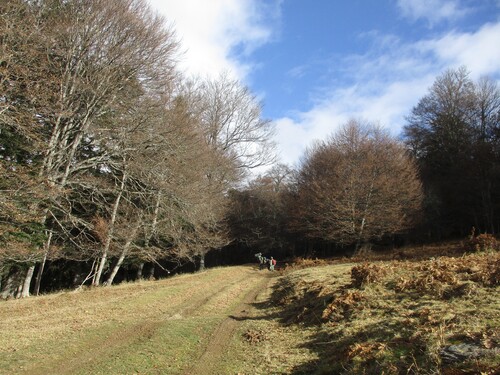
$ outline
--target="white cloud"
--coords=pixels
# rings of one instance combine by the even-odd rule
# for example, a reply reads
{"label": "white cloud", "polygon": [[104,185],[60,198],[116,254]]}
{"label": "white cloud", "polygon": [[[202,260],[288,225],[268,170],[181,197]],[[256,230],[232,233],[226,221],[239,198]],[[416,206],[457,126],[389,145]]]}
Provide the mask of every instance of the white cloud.
{"label": "white cloud", "polygon": [[192,0],[149,0],[152,7],[165,17],[169,23],[173,25],[177,35],[181,40],[181,49],[185,51],[180,63],[181,69],[191,75],[216,76],[221,72],[228,72],[239,79],[244,79],[253,67],[248,63],[244,63],[234,54],[236,49],[242,54],[246,55],[257,47],[269,41],[272,37],[273,30],[266,21],[266,17],[278,17],[279,5],[278,0],[269,3],[264,7],[251,0],[212,0],[208,1]]}
{"label": "white cloud", "polygon": [[310,142],[311,140],[306,128],[304,126],[301,121],[295,121],[287,117],[275,121],[277,131],[275,137],[278,155],[281,162],[291,165],[297,162],[303,153],[305,144]]}
{"label": "white cloud", "polygon": [[[474,32],[462,33],[454,31],[436,38],[405,45],[395,35],[383,35],[376,32],[366,33],[365,37],[373,39],[373,48],[364,55],[355,55],[347,57],[338,69],[349,75],[343,86],[336,80],[336,86],[322,90],[314,101],[315,105],[309,110],[276,120],[276,140],[283,163],[295,164],[315,139],[323,139],[352,117],[377,122],[391,129],[393,134],[399,134],[411,109],[426,92],[436,77],[445,69],[465,65],[471,70],[474,78],[486,74],[498,77],[500,73],[500,50],[496,47],[500,38],[500,23],[486,25]],[[150,0],[152,5],[172,23],[186,51],[180,67],[190,74],[215,76],[224,71],[232,72],[236,78],[244,80],[255,66],[248,62],[250,51],[272,40],[277,30],[274,21],[279,20],[279,11],[282,0],[259,2],[252,0]],[[403,15],[414,20],[425,19],[432,25],[443,20],[457,20],[469,11],[456,0],[398,0],[398,5]],[[288,72],[290,77],[302,77],[307,66],[298,66]],[[256,4],[268,4],[266,9],[259,8]]]}
{"label": "white cloud", "polygon": [[399,135],[405,123],[405,118],[411,110],[426,93],[438,75],[448,68],[454,68],[464,65],[471,71],[473,79],[483,75],[500,76],[500,51],[496,46],[500,38],[500,23],[485,25],[474,33],[465,33],[453,32],[437,38],[406,45],[395,39],[388,48],[380,50],[379,45],[372,51],[363,56],[353,56],[346,58],[345,62],[349,67],[352,83],[346,86],[333,88],[328,91],[324,91],[314,107],[308,111],[276,121],[277,129],[276,141],[280,146],[282,161],[291,164],[295,164],[308,146],[315,140],[323,140],[349,119],[356,118],[378,123],[390,129],[393,135]]}
{"label": "white cloud", "polygon": [[432,52],[442,65],[449,66],[454,66],[465,65],[472,73],[476,77],[482,75],[492,75],[500,73],[500,48],[497,47],[500,40],[500,23],[494,24],[487,24],[474,33],[462,33],[452,32],[439,39],[421,42],[418,47],[423,51]]}
{"label": "white cloud", "polygon": [[427,20],[431,26],[438,22],[445,20],[453,21],[462,17],[469,12],[467,9],[462,7],[458,0],[398,0],[398,5],[403,15],[404,16],[414,21],[421,19]]}
{"label": "white cloud", "polygon": [[297,163],[308,147],[318,140],[323,140],[352,118],[364,120],[381,125],[389,129],[395,136],[399,135],[404,123],[404,118],[416,103],[419,97],[423,96],[434,79],[434,75],[425,75],[417,78],[388,83],[385,87],[380,87],[380,82],[367,82],[363,85],[354,85],[350,87],[336,90],[320,104],[306,112],[298,114],[293,118],[288,117],[280,119],[275,122],[277,128],[276,141],[279,146],[281,161],[292,165]]}

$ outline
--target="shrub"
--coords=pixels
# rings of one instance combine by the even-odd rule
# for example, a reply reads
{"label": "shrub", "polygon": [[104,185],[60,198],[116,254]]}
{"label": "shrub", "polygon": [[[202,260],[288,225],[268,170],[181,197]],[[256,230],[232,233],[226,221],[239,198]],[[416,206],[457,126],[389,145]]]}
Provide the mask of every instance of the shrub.
{"label": "shrub", "polygon": [[322,317],[323,320],[333,322],[338,322],[349,317],[352,313],[359,305],[359,304],[364,298],[362,292],[358,291],[346,291],[336,298],[323,310]]}
{"label": "shrub", "polygon": [[500,243],[494,236],[490,234],[485,233],[477,236],[471,236],[467,243],[467,247],[468,251],[474,252],[487,251],[500,251]]}
{"label": "shrub", "polygon": [[380,281],[386,274],[386,270],[380,266],[373,264],[364,263],[360,265],[356,266],[351,269],[351,278],[353,286],[359,288],[368,284],[374,283]]}

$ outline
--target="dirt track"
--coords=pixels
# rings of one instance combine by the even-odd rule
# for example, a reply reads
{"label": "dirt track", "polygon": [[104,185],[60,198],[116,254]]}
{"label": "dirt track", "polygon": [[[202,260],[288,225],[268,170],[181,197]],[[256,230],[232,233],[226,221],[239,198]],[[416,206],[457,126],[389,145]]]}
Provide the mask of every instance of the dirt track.
{"label": "dirt track", "polygon": [[190,375],[202,374],[207,375],[214,374],[221,374],[218,370],[217,366],[221,357],[224,353],[231,338],[236,331],[240,322],[249,312],[252,308],[251,304],[255,301],[257,297],[269,284],[270,278],[267,273],[264,278],[252,286],[243,297],[242,301],[232,311],[230,315],[226,317],[212,335],[208,344],[203,354],[185,374]]}
{"label": "dirt track", "polygon": [[[273,275],[267,271],[259,271],[253,266],[245,266],[209,270],[201,274],[185,275],[161,281],[132,284],[77,293],[71,292],[54,296],[46,296],[20,301],[9,301],[0,305],[0,319],[6,329],[0,339],[0,373],[19,374],[119,374],[123,373],[180,374],[218,374],[217,365],[241,322],[237,318],[243,318],[252,308],[251,304],[271,281]],[[147,362],[136,361],[137,353],[152,353]],[[178,351],[184,351],[184,356],[176,361]],[[189,341],[194,336],[199,338]]]}

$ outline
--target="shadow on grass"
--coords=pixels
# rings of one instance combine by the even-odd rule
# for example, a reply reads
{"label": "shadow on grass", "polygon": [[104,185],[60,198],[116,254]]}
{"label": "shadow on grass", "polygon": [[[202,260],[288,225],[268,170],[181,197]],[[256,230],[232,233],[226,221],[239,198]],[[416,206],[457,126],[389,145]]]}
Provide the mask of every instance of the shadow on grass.
{"label": "shadow on grass", "polygon": [[260,302],[251,303],[251,306],[261,313],[256,315],[250,316],[245,313],[241,315],[229,315],[228,318],[238,321],[257,321],[264,320],[268,321],[275,320],[281,321],[281,312],[275,311],[276,312],[271,312],[273,305],[272,301],[266,301]]}
{"label": "shadow on grass", "polygon": [[[289,374],[431,374],[435,373],[452,374],[473,374],[484,368],[486,373],[492,374],[497,372],[489,372],[493,367],[477,363],[463,363],[441,368],[439,354],[433,346],[439,341],[440,320],[428,314],[428,303],[422,300],[420,294],[411,290],[401,294],[400,299],[392,295],[393,303],[380,303],[376,294],[364,296],[362,290],[355,288],[348,282],[338,286],[335,290],[325,291],[320,284],[299,285],[294,287],[286,277],[275,284],[269,301],[253,304],[262,313],[250,319],[276,320],[284,326],[292,326],[304,328],[304,341],[295,348],[307,349],[313,358],[294,367]],[[403,299],[412,301],[403,313]],[[360,296],[358,300],[346,298],[354,295]],[[414,311],[409,320],[407,313]],[[459,370],[457,366],[462,366],[466,371]],[[330,314],[333,305],[334,315]]]}
{"label": "shadow on grass", "polygon": [[[362,307],[354,305],[344,311],[338,321],[327,323],[321,314],[335,298],[352,289],[350,284],[339,286],[334,293],[323,293],[321,287],[302,290],[298,295],[294,294],[292,285],[288,285],[286,278],[275,284],[270,300],[252,304],[262,314],[252,317],[232,317],[238,320],[275,320],[286,326],[304,327],[304,342],[296,348],[308,349],[313,359],[296,366],[290,373],[295,374],[378,374],[384,373],[393,374],[421,374],[421,364],[426,362],[426,345],[415,338],[415,326],[404,326],[401,321],[367,324],[363,322],[362,326],[354,327],[355,320]],[[389,315],[395,314],[393,310],[385,312]]]}
{"label": "shadow on grass", "polygon": [[402,334],[400,325],[396,324],[381,325],[377,324],[364,326],[362,330],[350,334],[345,332],[340,326],[344,323],[339,323],[338,328],[331,331],[322,330],[313,335],[308,341],[303,343],[300,347],[305,348],[316,354],[318,359],[312,360],[295,367],[291,373],[296,374],[378,374],[386,373],[395,374],[422,374],[419,363],[425,363],[425,344],[411,338],[412,332],[408,330]]}
{"label": "shadow on grass", "polygon": [[[329,280],[320,277],[316,279],[312,272],[309,278],[302,275],[283,276],[274,284],[270,300],[252,304],[260,313],[253,317],[245,317],[240,320],[274,320],[284,326],[294,326],[290,331],[294,341],[303,339],[294,349],[304,349],[303,361],[287,373],[294,374],[447,374],[498,374],[498,359],[474,358],[459,362],[445,363],[442,352],[445,343],[456,343],[448,340],[452,332],[469,333],[468,316],[475,313],[469,309],[463,311],[463,306],[470,306],[472,297],[475,309],[481,306],[481,296],[489,295],[489,289],[498,285],[498,256],[485,253],[458,257],[433,258],[422,261],[410,261],[389,263],[385,268],[368,266],[356,267],[357,273],[351,272],[350,280],[335,272]],[[490,345],[498,345],[498,336],[490,331],[490,320],[496,316],[490,313],[481,322],[483,328],[477,328],[459,342],[477,341],[476,346],[483,346],[483,341]],[[355,284],[363,270],[370,277],[376,270],[382,270],[380,278],[377,282]],[[453,303],[460,313],[448,315],[449,303]],[[469,302],[462,306],[462,297]]]}

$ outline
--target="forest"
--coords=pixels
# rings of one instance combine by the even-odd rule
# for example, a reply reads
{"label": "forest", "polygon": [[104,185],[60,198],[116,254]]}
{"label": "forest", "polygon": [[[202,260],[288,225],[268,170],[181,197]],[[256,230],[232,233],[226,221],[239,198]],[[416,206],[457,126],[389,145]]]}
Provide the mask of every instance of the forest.
{"label": "forest", "polygon": [[280,259],[350,255],[364,248],[390,249],[410,243],[427,243],[476,235],[493,236],[500,231],[500,90],[496,81],[488,76],[473,81],[467,67],[451,68],[441,73],[427,92],[409,112],[401,135],[394,136],[374,120],[353,119],[344,124],[331,124],[339,130],[309,146],[298,166],[280,164],[273,148],[274,123],[262,117],[262,104],[246,85],[223,73],[217,79],[185,77],[177,67],[183,48],[174,30],[142,0],[3,0],[0,7],[0,298],[19,298],[62,289],[109,285],[120,281],[163,277],[175,272],[201,270],[206,266],[252,262],[257,251]]}

